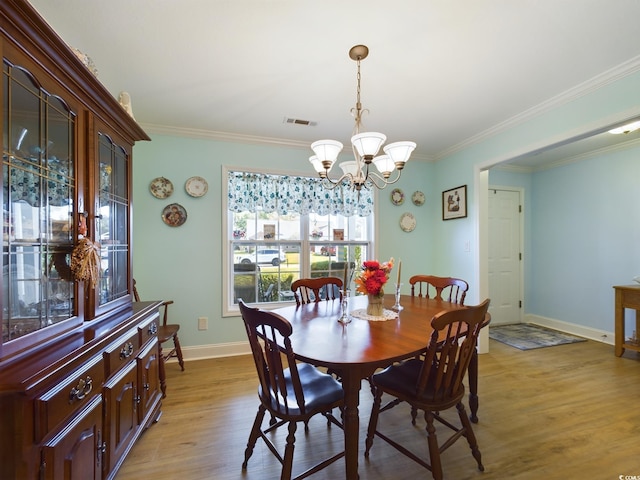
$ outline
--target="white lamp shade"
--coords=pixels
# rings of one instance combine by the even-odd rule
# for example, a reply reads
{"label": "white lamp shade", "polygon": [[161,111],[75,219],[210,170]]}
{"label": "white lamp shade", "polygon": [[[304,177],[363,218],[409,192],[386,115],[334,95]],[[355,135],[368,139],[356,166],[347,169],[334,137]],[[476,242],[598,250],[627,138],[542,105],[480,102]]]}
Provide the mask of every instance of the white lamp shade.
{"label": "white lamp shade", "polygon": [[343,162],[339,164],[340,167],[343,171],[345,175],[351,175],[354,182],[359,183],[364,183],[364,172],[362,171],[361,164],[360,165],[355,161],[346,161],[348,162]]}
{"label": "white lamp shade", "polygon": [[416,147],[416,143],[408,141],[403,141],[399,142],[395,142],[385,146],[383,150],[392,159],[395,164],[399,162],[404,163],[408,161],[413,151]]}
{"label": "white lamp shade", "polygon": [[368,156],[372,158],[377,154],[380,148],[386,140],[386,136],[384,134],[376,132],[365,132],[354,135],[351,139],[351,141],[361,157]]}
{"label": "white lamp shade", "polygon": [[335,162],[339,154],[343,147],[343,144],[337,141],[331,140],[320,140],[313,143],[311,147],[320,162],[324,161],[328,161]]}
{"label": "white lamp shade", "polygon": [[321,161],[314,155],[309,158],[309,160],[318,174],[326,171]]}
{"label": "white lamp shade", "polygon": [[355,161],[346,161],[348,162],[343,162],[339,165],[340,167],[346,175],[350,175],[354,178],[356,178],[357,173],[358,169],[357,164]]}
{"label": "white lamp shade", "polygon": [[395,164],[391,158],[387,155],[381,155],[373,159],[373,162],[377,169],[382,173],[391,173],[395,168]]}

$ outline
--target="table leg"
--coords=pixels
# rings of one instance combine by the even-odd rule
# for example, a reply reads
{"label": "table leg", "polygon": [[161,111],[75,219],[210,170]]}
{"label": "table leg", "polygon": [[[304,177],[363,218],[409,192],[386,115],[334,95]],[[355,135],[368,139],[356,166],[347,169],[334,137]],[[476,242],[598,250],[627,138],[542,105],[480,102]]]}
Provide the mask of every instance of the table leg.
{"label": "table leg", "polygon": [[636,315],[636,331],[635,329],[636,336],[636,340],[637,342],[640,337],[640,310],[636,309],[635,313]]}
{"label": "table leg", "polygon": [[625,350],[624,348],[625,332],[624,316],[623,297],[623,292],[616,288],[615,297],[615,355],[619,357],[623,355]]}
{"label": "table leg", "polygon": [[469,388],[469,396],[470,418],[473,423],[478,423],[478,419],[477,414],[479,403],[477,392],[478,392],[478,356],[477,349],[475,349],[472,355],[468,370]]}
{"label": "table leg", "polygon": [[345,453],[346,479],[355,480],[359,479],[358,472],[358,457],[359,435],[359,414],[358,410],[361,385],[361,377],[345,369],[342,376],[342,382],[345,398],[345,407],[343,417],[345,444]]}

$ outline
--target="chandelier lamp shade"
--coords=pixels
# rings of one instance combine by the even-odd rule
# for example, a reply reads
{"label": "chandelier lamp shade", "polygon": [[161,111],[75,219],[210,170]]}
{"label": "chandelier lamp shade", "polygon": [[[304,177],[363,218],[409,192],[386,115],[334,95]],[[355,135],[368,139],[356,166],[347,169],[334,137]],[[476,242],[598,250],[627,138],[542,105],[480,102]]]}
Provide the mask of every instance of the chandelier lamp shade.
{"label": "chandelier lamp shade", "polygon": [[[343,174],[334,180],[330,176],[330,172],[339,155],[343,148],[343,143],[333,140],[318,140],[310,145],[314,153],[309,160],[320,177],[325,180],[327,188],[334,188],[347,180],[352,188],[359,191],[362,187],[368,188],[375,187],[381,189],[398,181],[405,166],[416,146],[415,142],[407,141],[400,141],[383,146],[386,141],[386,136],[378,132],[360,132],[362,125],[362,114],[369,111],[363,108],[360,100],[361,80],[360,67],[361,63],[369,54],[368,46],[356,45],[349,50],[349,57],[357,63],[357,85],[356,106],[350,110],[355,119],[355,124],[351,144],[355,160],[343,162],[339,164]],[[398,170],[393,179],[391,177],[394,170]],[[384,154],[378,155],[381,148]],[[377,172],[371,167],[372,162]]]}

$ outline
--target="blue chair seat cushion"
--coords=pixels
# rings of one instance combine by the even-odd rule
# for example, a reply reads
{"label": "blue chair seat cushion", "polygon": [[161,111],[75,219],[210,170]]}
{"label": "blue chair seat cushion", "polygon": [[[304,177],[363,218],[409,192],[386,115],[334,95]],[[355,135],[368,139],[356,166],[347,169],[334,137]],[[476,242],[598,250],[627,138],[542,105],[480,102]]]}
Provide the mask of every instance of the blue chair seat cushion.
{"label": "blue chair seat cushion", "polygon": [[[293,417],[297,416],[308,417],[316,413],[327,410],[327,406],[342,402],[344,395],[342,385],[334,377],[319,370],[315,366],[300,362],[297,367],[304,396],[305,405],[301,406],[297,404],[289,369],[284,370],[287,395],[286,400],[280,396],[276,397],[271,391],[269,395],[271,401],[265,402],[275,412]],[[258,394],[264,399],[261,386]]]}

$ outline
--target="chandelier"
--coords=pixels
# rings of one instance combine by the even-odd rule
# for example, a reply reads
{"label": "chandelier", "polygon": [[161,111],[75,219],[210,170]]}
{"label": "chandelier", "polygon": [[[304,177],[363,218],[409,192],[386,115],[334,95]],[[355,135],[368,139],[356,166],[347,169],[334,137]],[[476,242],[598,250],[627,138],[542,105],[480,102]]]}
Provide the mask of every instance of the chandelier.
{"label": "chandelier", "polygon": [[[311,148],[315,154],[308,159],[321,178],[326,181],[326,187],[332,189],[348,180],[351,188],[360,191],[362,187],[368,188],[375,187],[381,189],[398,181],[402,171],[411,154],[416,147],[416,143],[409,141],[402,141],[389,144],[383,147],[384,155],[377,155],[380,149],[386,140],[386,135],[376,132],[360,132],[362,125],[362,114],[369,111],[362,108],[360,97],[360,63],[368,56],[369,50],[366,45],[356,45],[349,50],[349,57],[357,63],[357,83],[356,106],[350,110],[355,119],[355,125],[351,139],[354,161],[346,161],[338,164],[344,173],[337,179],[330,179],[329,174],[331,169],[343,147],[343,143],[333,140],[320,140],[312,143]],[[391,174],[397,169],[397,175],[391,180]],[[372,162],[377,171],[371,168]]]}

